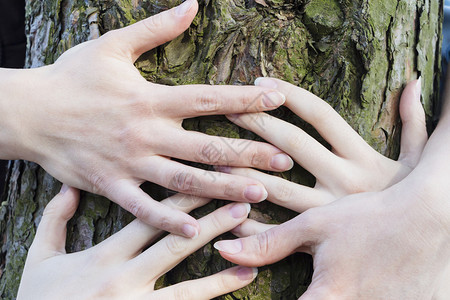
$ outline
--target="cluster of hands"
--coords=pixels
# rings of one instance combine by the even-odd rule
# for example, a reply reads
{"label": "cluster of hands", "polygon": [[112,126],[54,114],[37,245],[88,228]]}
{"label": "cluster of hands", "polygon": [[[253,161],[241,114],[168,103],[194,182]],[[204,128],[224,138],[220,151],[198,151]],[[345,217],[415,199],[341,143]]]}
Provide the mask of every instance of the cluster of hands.
{"label": "cluster of hands", "polygon": [[[257,276],[257,267],[275,262],[297,251],[312,254],[314,264],[312,283],[301,299],[436,299],[450,295],[446,290],[450,276],[449,201],[447,191],[449,163],[441,159],[450,135],[441,125],[429,141],[425,126],[425,115],[420,102],[421,82],[417,79],[407,85],[401,98],[400,113],[402,121],[401,152],[397,161],[385,157],[374,150],[324,101],[303,89],[274,78],[259,78],[253,86],[213,86],[199,85],[170,87],[147,82],[132,64],[141,54],[176,37],[188,28],[198,9],[196,0],[188,0],[179,6],[122,29],[109,32],[98,39],[81,44],[64,53],[53,65],[31,70],[7,71],[12,84],[2,95],[26,100],[14,102],[1,123],[4,129],[0,135],[4,158],[34,160],[64,184],[59,194],[47,205],[28,255],[17,299],[209,299],[246,286]],[[67,221],[75,214],[79,199],[79,189],[104,195],[138,217],[123,229],[98,245],[81,252],[67,254],[65,250]],[[218,241],[214,246],[224,258],[239,265],[213,275],[154,290],[155,281],[189,255],[219,235],[231,230],[239,239]],[[232,122],[259,135],[269,143],[250,141],[239,152],[226,146],[234,141],[182,129],[182,122],[186,117],[223,114]],[[279,225],[263,224],[247,218],[251,208],[250,204],[266,200],[300,213],[296,218]],[[265,113],[283,104],[314,127],[331,146],[330,150],[296,126]],[[316,177],[315,187],[303,186],[257,170],[286,171],[293,167],[295,161]],[[180,192],[160,202],[152,199],[139,188],[147,180]],[[188,212],[209,202],[214,198],[234,201],[196,221]],[[213,164],[221,175],[212,182],[210,172],[182,164],[170,158]],[[13,79],[31,83],[32,90],[15,90]],[[212,158],[208,149],[212,144],[220,152]],[[164,231],[172,232],[155,243]]]}

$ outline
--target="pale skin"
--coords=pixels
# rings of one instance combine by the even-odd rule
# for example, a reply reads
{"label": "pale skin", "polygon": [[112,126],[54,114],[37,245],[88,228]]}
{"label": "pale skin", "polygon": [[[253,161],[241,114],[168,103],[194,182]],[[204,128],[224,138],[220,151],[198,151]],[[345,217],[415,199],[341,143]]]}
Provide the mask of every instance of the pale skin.
{"label": "pale skin", "polygon": [[[265,113],[238,114],[227,116],[231,121],[240,126],[252,131],[287,153],[299,164],[316,177],[316,183],[313,188],[297,184],[281,178],[249,168],[218,167],[223,172],[250,177],[263,183],[270,192],[268,196],[269,201],[301,213],[310,208],[328,204],[344,196],[361,192],[381,191],[403,179],[417,165],[428,138],[425,122],[425,114],[420,101],[421,81],[414,81],[407,85],[400,100],[400,114],[402,121],[401,147],[399,159],[395,161],[382,155],[369,146],[329,104],[308,91],[277,79],[260,78],[256,81],[258,85],[277,88],[288,96],[285,105],[304,120],[312,125],[332,147],[331,151],[296,126]],[[269,225],[258,224],[250,220],[234,231],[246,230],[269,229]]]}
{"label": "pale skin", "polygon": [[291,169],[293,161],[277,147],[264,143],[250,142],[242,149],[230,140],[185,130],[181,126],[183,119],[198,116],[271,110],[284,103],[285,97],[276,89],[260,87],[232,87],[199,85],[170,87],[147,82],[132,64],[141,54],[178,36],[189,27],[198,9],[197,0],[189,0],[178,7],[159,14],[125,28],[109,32],[98,39],[83,43],[67,51],[53,64],[45,67],[27,70],[0,69],[0,110],[2,114],[0,121],[0,159],[23,159],[36,162],[57,179],[71,186],[102,195],[117,203],[147,224],[188,237],[196,237],[199,233],[200,227],[196,220],[187,214],[167,207],[152,199],[139,188],[143,182],[150,181],[180,192],[198,196],[256,203],[265,199],[268,193],[262,184],[256,180],[236,175],[223,175],[190,167],[170,159],[175,158],[214,165],[244,166],[279,171]]}
{"label": "pale skin", "polygon": [[[421,194],[431,196],[436,195],[427,190],[422,191],[419,184],[413,185],[417,189],[407,189],[408,193],[401,189],[402,184],[410,185],[409,176],[400,183],[382,192],[352,195],[320,207],[320,201],[310,207],[316,207],[288,222],[267,231],[264,225],[247,221],[234,232],[241,236],[258,235],[235,242],[217,242],[216,246],[224,257],[246,266],[256,266],[274,262],[295,251],[304,251],[314,255],[315,272],[312,285],[301,299],[427,299],[432,295],[436,299],[445,299],[449,291],[445,291],[450,273],[445,268],[448,257],[448,231],[443,214],[433,214],[429,209],[428,204],[413,197]],[[253,269],[238,269],[249,277],[241,281],[234,269],[217,274],[199,285],[189,282],[162,290],[165,294],[150,294],[152,285],[158,276],[148,274],[149,265],[138,263],[132,274],[145,274],[152,278],[150,286],[142,287],[126,280],[118,273],[110,272],[108,266],[114,267],[129,264],[132,259],[122,265],[117,263],[115,249],[130,246],[135,259],[142,249],[157,236],[157,232],[139,221],[135,221],[130,226],[94,248],[76,254],[75,267],[69,263],[64,269],[67,273],[57,275],[68,283],[82,262],[97,262],[96,267],[83,270],[83,276],[73,276],[79,280],[55,289],[58,295],[64,296],[73,294],[76,287],[88,285],[87,294],[75,294],[80,298],[92,296],[113,298],[126,296],[131,299],[139,299],[144,294],[150,298],[154,295],[166,299],[199,299],[213,297],[243,286],[251,281],[256,273]],[[68,213],[58,214],[53,200],[45,213],[29,255],[20,288],[19,299],[28,292],[34,295],[37,287],[41,287],[42,295],[47,296],[48,290],[53,288],[51,279],[43,276],[60,270],[48,271],[44,268],[47,263],[53,267],[61,261],[73,261],[70,255],[64,255],[65,235],[65,225],[76,207],[76,201],[69,205],[63,205]],[[401,100],[401,112],[404,129],[402,136],[402,154],[399,161],[390,161],[387,165],[407,166],[407,174],[418,163],[426,138],[423,120],[423,114],[418,97],[419,88],[417,82],[412,82],[406,87]],[[164,205],[178,205],[186,211],[207,203],[207,199],[178,195],[164,201]],[[167,260],[167,247],[165,252],[151,251],[151,257],[144,252],[149,264]],[[39,259],[32,258],[50,244],[41,241],[59,241],[59,246],[52,249],[48,259],[45,255]],[[106,269],[105,280],[91,279],[90,275],[99,271],[97,264]],[[178,243],[168,242],[169,248],[181,250],[177,259],[189,252],[186,247],[177,247]],[[273,202],[278,189],[268,184],[269,197]],[[49,229],[47,222],[60,219],[57,231]],[[308,99],[305,103],[312,104],[311,111],[321,111],[315,106],[321,102]],[[295,197],[283,203],[292,208],[292,202],[304,200]],[[293,135],[299,130],[293,127],[280,128],[289,134],[290,129]],[[298,160],[298,155],[283,146],[277,145]],[[186,241],[199,247],[197,242],[174,236],[178,241]],[[218,231],[230,230],[233,222],[227,223],[221,218],[216,218],[230,225]],[[295,90],[289,94],[287,106],[292,99]],[[261,181],[267,183],[275,178],[268,178]],[[437,212],[446,211],[444,205]],[[203,242],[204,229],[199,238]],[[336,119],[337,126],[344,124]],[[66,196],[59,194],[55,200]],[[362,189],[372,187],[361,185]],[[419,141],[420,136],[424,139],[423,143]],[[383,156],[376,154],[373,159]],[[148,233],[142,235],[140,229]],[[412,257],[415,264],[409,263]],[[243,217],[235,222],[244,221]],[[359,168],[364,171],[364,164]]]}
{"label": "pale skin", "polygon": [[[84,251],[69,254],[65,252],[67,222],[75,213],[79,198],[79,191],[64,185],[61,192],[47,205],[28,255],[18,294],[18,299],[184,299],[209,299],[239,289],[250,283],[257,276],[257,269],[237,266],[207,277],[179,283],[162,289],[154,290],[156,280],[192,253],[218,235],[231,229],[246,218],[251,206],[246,203],[234,203],[220,208],[198,221],[202,229],[197,239],[191,239],[172,234],[165,237],[147,249],[160,235],[162,231],[148,225],[137,219],[117,233],[99,244]],[[162,201],[162,205],[187,212],[208,202],[208,199],[179,194]]]}
{"label": "pale skin", "polygon": [[[447,299],[450,292],[448,286],[450,275],[450,209],[448,177],[450,170],[448,151],[450,144],[450,111],[448,101],[438,126],[425,146],[426,137],[421,134],[423,126],[422,118],[411,94],[413,82],[406,89],[402,99],[401,110],[404,128],[402,136],[402,154],[398,162],[385,164],[393,166],[393,170],[404,169],[403,178],[386,173],[387,179],[383,182],[388,185],[386,189],[371,186],[338,172],[333,173],[333,164],[327,165],[332,173],[324,180],[318,177],[321,186],[309,191],[322,199],[319,195],[327,195],[324,201],[314,202],[312,198],[294,197],[284,202],[273,201],[299,211],[307,210],[290,221],[271,228],[255,222],[248,222],[234,231],[243,238],[231,241],[220,241],[215,245],[223,257],[235,263],[251,266],[261,266],[275,262],[297,251],[310,253],[314,260],[314,272],[311,285],[300,299]],[[360,192],[374,188],[383,191],[354,194],[352,189],[346,190],[344,183],[338,193],[332,188],[342,177],[354,181]],[[328,122],[312,119],[312,123],[335,149],[333,158],[341,162],[345,151],[339,149],[321,129]],[[382,175],[373,167],[360,174],[355,178]],[[287,96],[287,105],[298,95],[306,92],[293,89]],[[232,172],[252,174],[254,178],[262,178],[261,174],[246,170],[226,170]],[[349,151],[349,155],[342,160],[354,167],[356,161]],[[274,185],[266,185],[270,197],[278,192]],[[295,149],[277,145],[295,158]],[[348,138],[359,148],[358,143],[351,134]],[[292,190],[299,189],[304,191],[306,187],[292,186]],[[368,151],[369,164],[374,158]],[[413,132],[417,132],[409,137],[418,137],[410,140],[407,136]],[[283,130],[298,130],[287,126]],[[376,165],[384,165],[381,159]],[[297,201],[304,204],[293,204]]]}

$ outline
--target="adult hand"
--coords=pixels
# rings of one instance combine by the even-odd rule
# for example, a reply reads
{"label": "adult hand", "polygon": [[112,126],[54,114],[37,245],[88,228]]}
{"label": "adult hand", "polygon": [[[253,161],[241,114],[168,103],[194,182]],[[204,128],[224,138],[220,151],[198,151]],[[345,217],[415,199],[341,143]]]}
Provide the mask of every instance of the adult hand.
{"label": "adult hand", "polygon": [[81,44],[64,53],[52,66],[28,70],[0,70],[0,77],[4,78],[0,91],[0,109],[2,113],[0,143],[2,159],[25,159],[39,163],[43,168],[59,180],[77,188],[102,195],[117,203],[146,223],[168,231],[190,237],[198,235],[199,226],[195,219],[184,213],[176,211],[153,200],[138,187],[147,180],[180,192],[199,196],[249,202],[258,202],[266,199],[267,193],[262,184],[255,180],[234,175],[220,175],[191,167],[169,159],[175,158],[214,165],[225,164],[282,171],[292,167],[293,161],[280,150],[268,144],[255,142],[241,143],[227,139],[184,130],[181,126],[183,119],[197,116],[268,110],[274,109],[284,102],[284,96],[273,88],[253,87],[206,86],[202,85],[170,87],[147,82],[132,63],[143,53],[176,37],[188,28],[198,9],[196,0],[188,0],[181,5],[125,28],[109,32],[98,39]]}
{"label": "adult hand", "polygon": [[223,257],[235,263],[250,266],[261,266],[275,262],[296,251],[311,253],[314,260],[314,272],[311,284],[301,299],[447,299],[450,276],[450,207],[448,203],[448,194],[435,198],[439,185],[424,185],[424,178],[431,174],[420,174],[413,179],[409,176],[401,182],[382,192],[357,194],[348,196],[325,206],[313,208],[291,220],[259,234],[231,241],[219,241],[215,245]]}
{"label": "adult hand", "polygon": [[[450,206],[448,199],[448,174],[450,166],[447,159],[450,136],[448,128],[450,110],[446,110],[444,116],[424,150],[418,164],[408,176],[398,183],[381,192],[352,194],[325,206],[311,208],[292,220],[264,231],[269,226],[247,226],[245,230],[238,230],[241,236],[253,235],[233,241],[220,241],[214,245],[226,259],[249,266],[257,266],[272,263],[296,251],[311,253],[314,260],[314,271],[312,283],[301,299],[446,299],[448,295],[448,283],[450,279]],[[415,122],[405,121],[405,98],[411,86],[408,86],[403,96],[401,108],[405,130]],[[404,152],[405,140],[403,140],[403,158],[413,151]],[[269,194],[275,192],[273,187],[268,187]],[[402,138],[408,135],[403,131]]]}
{"label": "adult hand", "polygon": [[403,126],[401,140],[401,150],[399,159],[395,161],[383,156],[367,144],[330,105],[308,91],[280,80],[261,78],[255,83],[261,86],[276,88],[287,96],[285,105],[304,120],[316,128],[321,135],[332,147],[331,151],[299,128],[291,124],[264,113],[237,114],[228,116],[231,121],[254,132],[288,154],[297,162],[317,178],[314,188],[303,186],[278,177],[247,168],[219,167],[223,172],[250,177],[263,183],[269,192],[268,200],[296,211],[301,212],[313,207],[324,205],[347,195],[362,192],[380,191],[402,180],[417,164],[427,140],[424,111],[420,102],[421,86],[420,80],[409,83],[402,94],[400,105],[400,113]]}
{"label": "adult hand", "polygon": [[[18,294],[18,299],[209,299],[236,290],[249,284],[256,276],[257,272],[256,268],[235,267],[205,278],[184,282],[154,291],[154,286],[157,279],[189,255],[218,235],[231,229],[246,218],[250,209],[250,204],[238,203],[225,206],[199,220],[202,230],[198,238],[194,240],[174,235],[168,235],[149,248],[145,248],[158,237],[161,231],[147,225],[136,219],[122,230],[99,244],[82,252],[66,254],[65,250],[66,234],[66,224],[76,211],[79,195],[77,190],[64,186],[61,192],[47,205],[28,255]],[[209,200],[179,194],[163,201],[165,205],[188,211],[205,203]]]}

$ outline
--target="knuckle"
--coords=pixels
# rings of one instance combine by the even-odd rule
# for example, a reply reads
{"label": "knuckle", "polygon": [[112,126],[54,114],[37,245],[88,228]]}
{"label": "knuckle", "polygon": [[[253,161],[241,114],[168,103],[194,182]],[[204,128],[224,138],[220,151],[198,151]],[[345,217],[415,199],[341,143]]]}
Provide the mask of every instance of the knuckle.
{"label": "knuckle", "polygon": [[307,148],[308,144],[308,139],[303,136],[304,135],[296,134],[292,134],[292,135],[287,137],[289,138],[287,139],[289,147],[294,150],[300,152],[302,152]]}
{"label": "knuckle", "polygon": [[286,203],[292,201],[294,193],[292,188],[291,185],[286,182],[282,181],[284,182],[279,183],[277,186],[275,194],[272,196],[279,202]]}
{"label": "knuckle", "polygon": [[239,104],[242,106],[242,111],[245,112],[250,112],[256,110],[264,105],[262,105],[263,101],[263,98],[267,96],[265,94],[262,90],[258,95],[257,97],[252,97],[246,96],[242,97]]}
{"label": "knuckle", "polygon": [[216,287],[216,290],[221,291],[226,291],[230,290],[231,287],[233,287],[232,281],[232,277],[226,276],[219,276],[216,281],[215,283]]}
{"label": "knuckle", "polygon": [[87,179],[88,183],[91,187],[91,190],[94,194],[105,195],[107,190],[109,189],[109,185],[107,178],[103,173],[96,170],[89,170],[87,174]]}
{"label": "knuckle", "polygon": [[194,113],[216,113],[220,111],[222,107],[221,102],[216,99],[220,99],[219,95],[215,92],[206,92],[197,98],[194,103],[193,107]]}
{"label": "knuckle", "polygon": [[158,227],[163,230],[166,231],[172,231],[170,230],[172,227],[172,223],[170,219],[166,216],[160,216],[160,219],[158,223],[159,226]]}
{"label": "knuckle", "polygon": [[257,255],[263,258],[268,257],[266,256],[270,254],[270,246],[274,237],[272,231],[268,230],[268,231],[263,232],[256,235],[257,240],[256,241],[256,251]]}
{"label": "knuckle", "polygon": [[190,289],[184,286],[177,286],[174,291],[174,295],[173,299],[176,300],[185,300],[194,299],[192,292]]}
{"label": "knuckle", "polygon": [[193,192],[197,193],[201,192],[201,185],[199,180],[192,174],[188,172],[182,171],[176,171],[172,177],[169,184],[169,188],[180,192],[187,193],[193,193]]}
{"label": "knuckle", "polygon": [[165,244],[169,253],[174,256],[179,257],[179,256],[183,256],[186,254],[187,246],[182,237],[175,235],[169,235],[166,240]]}
{"label": "knuckle", "polygon": [[220,217],[218,214],[214,213],[210,215],[210,221],[211,227],[215,230],[213,231],[218,231],[224,228],[223,222],[221,221],[225,218]]}
{"label": "knuckle", "polygon": [[224,150],[222,145],[223,144],[219,143],[210,142],[210,143],[202,145],[200,148],[199,155],[199,159],[201,163],[209,164],[212,165],[216,165],[223,161],[224,154]]}
{"label": "knuckle", "polygon": [[158,14],[149,18],[142,20],[142,23],[149,32],[149,33],[154,34],[156,34],[163,26],[163,17],[159,14]]}
{"label": "knuckle", "polygon": [[251,158],[250,156],[252,166],[257,167],[263,165],[263,164],[266,159],[266,154],[259,150],[260,149],[255,148],[254,151],[251,152]]}
{"label": "knuckle", "polygon": [[125,200],[124,207],[127,210],[139,219],[144,220],[148,219],[149,215],[149,213],[143,205],[139,199],[134,198],[130,198]]}

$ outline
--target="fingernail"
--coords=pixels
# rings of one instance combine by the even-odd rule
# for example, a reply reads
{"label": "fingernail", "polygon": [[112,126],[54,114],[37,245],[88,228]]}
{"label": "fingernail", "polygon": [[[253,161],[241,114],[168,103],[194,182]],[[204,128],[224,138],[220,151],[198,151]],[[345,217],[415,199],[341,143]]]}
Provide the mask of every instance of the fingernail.
{"label": "fingernail", "polygon": [[421,95],[422,83],[422,77],[420,76],[417,81],[416,84],[416,99],[420,102]]}
{"label": "fingernail", "polygon": [[257,86],[270,88],[275,89],[278,87],[276,81],[272,80],[273,79],[262,77],[260,77],[256,79],[254,83],[256,87]]}
{"label": "fingernail", "polygon": [[181,16],[183,16],[187,14],[190,10],[192,6],[193,2],[192,0],[187,0],[178,6],[175,11],[176,15]]}
{"label": "fingernail", "polygon": [[256,277],[258,273],[258,269],[256,268],[243,267],[239,267],[236,272],[237,277],[241,280],[243,281],[247,281],[252,280]]}
{"label": "fingernail", "polygon": [[273,108],[278,107],[285,103],[286,98],[285,97],[282,93],[276,91],[272,91],[264,95],[263,99],[263,103],[266,108]]}
{"label": "fingernail", "polygon": [[233,218],[237,218],[238,219],[248,215],[250,211],[251,207],[249,203],[236,203],[230,207],[230,213]]}
{"label": "fingernail", "polygon": [[60,194],[65,194],[69,188],[69,186],[65,184],[63,184],[60,191]]}
{"label": "fingernail", "polygon": [[279,170],[290,170],[294,165],[294,163],[290,156],[289,156],[285,154],[281,153],[272,157],[270,165],[273,168]]}
{"label": "fingernail", "polygon": [[231,173],[231,167],[227,166],[213,166],[216,171],[229,174]]}
{"label": "fingernail", "polygon": [[182,231],[184,235],[192,239],[194,239],[198,237],[198,230],[193,226],[189,224],[184,224],[182,228]]}
{"label": "fingernail", "polygon": [[265,188],[262,187],[257,185],[249,185],[251,186],[247,186],[244,192],[244,197],[250,201],[253,202],[259,202],[264,200],[267,198],[268,194]]}
{"label": "fingernail", "polygon": [[236,254],[242,251],[242,244],[241,240],[237,239],[238,240],[229,240],[219,241],[214,244],[214,248],[220,251],[225,252],[231,254]]}

